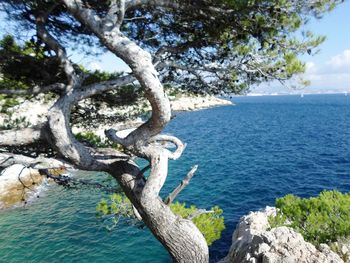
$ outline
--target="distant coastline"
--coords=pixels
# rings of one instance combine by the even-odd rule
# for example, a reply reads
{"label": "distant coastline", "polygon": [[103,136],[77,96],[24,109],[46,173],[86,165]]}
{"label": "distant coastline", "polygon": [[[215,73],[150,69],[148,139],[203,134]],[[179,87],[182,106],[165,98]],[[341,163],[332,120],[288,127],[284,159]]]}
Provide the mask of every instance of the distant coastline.
{"label": "distant coastline", "polygon": [[301,91],[297,93],[249,93],[245,95],[232,95],[232,97],[238,97],[245,96],[250,97],[250,96],[254,97],[261,96],[293,96],[312,95],[333,95],[342,94],[346,96],[349,94],[350,94],[350,90],[348,91],[337,91],[319,92],[301,92]]}

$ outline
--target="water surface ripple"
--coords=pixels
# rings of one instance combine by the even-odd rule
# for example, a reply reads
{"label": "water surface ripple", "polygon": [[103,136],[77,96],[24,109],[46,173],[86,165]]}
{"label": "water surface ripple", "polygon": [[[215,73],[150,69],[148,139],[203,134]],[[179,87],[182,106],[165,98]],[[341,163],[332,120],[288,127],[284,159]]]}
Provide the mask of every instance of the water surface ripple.
{"label": "water surface ripple", "polygon": [[[224,209],[226,228],[222,235],[222,239],[214,243],[210,250],[212,263],[224,256],[229,249],[233,229],[240,216],[268,205],[273,205],[275,198],[290,193],[306,196],[317,195],[322,189],[336,189],[346,192],[350,191],[350,96],[338,95],[307,95],[302,98],[294,96],[252,97],[233,98],[236,106],[222,107],[188,113],[179,113],[165,131],[175,135],[188,144],[184,155],[177,162],[171,162],[168,180],[162,192],[164,196],[176,186],[194,164],[198,164],[199,168],[190,185],[179,195],[179,200],[205,208],[218,205]],[[99,262],[103,263],[114,262],[171,262],[169,256],[148,230],[143,230],[121,224],[113,232],[107,232],[95,217],[95,205],[103,195],[97,191],[86,189],[68,191],[59,187],[51,187],[50,191],[43,193],[39,199],[26,208],[17,208],[0,213],[0,262]],[[104,174],[89,174],[93,178],[105,178]]]}

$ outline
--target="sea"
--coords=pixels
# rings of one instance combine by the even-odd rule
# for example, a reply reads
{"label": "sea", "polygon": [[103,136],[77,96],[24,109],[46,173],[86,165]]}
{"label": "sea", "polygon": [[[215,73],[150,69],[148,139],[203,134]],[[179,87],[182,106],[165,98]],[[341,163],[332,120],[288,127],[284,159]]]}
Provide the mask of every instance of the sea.
{"label": "sea", "polygon": [[[225,224],[226,228],[223,232],[221,238],[210,247],[210,261],[215,262],[226,255],[229,249],[233,232],[240,217],[250,212],[274,205],[275,199],[290,193],[304,197],[315,196],[325,189],[334,189],[344,192],[350,192],[350,97],[343,94],[328,95],[233,97],[234,105],[189,112],[178,113],[166,129],[164,133],[175,135],[188,144],[182,157],[178,160],[170,162],[168,178],[161,194],[164,198],[173,188],[177,186],[193,165],[199,165],[198,170],[191,182],[176,199],[189,205],[194,204],[198,207],[209,209],[217,204],[224,210]],[[69,189],[55,185],[50,185],[27,205],[0,212],[0,263],[49,263],[53,262],[66,263],[86,262],[115,263],[161,263],[172,262],[166,251],[146,228],[141,228],[121,219],[111,231],[106,228],[106,222],[96,217],[95,210],[96,205],[102,198],[106,198],[107,194],[99,189],[88,187]],[[105,173],[75,172],[75,177],[100,182],[113,184],[113,180]]]}

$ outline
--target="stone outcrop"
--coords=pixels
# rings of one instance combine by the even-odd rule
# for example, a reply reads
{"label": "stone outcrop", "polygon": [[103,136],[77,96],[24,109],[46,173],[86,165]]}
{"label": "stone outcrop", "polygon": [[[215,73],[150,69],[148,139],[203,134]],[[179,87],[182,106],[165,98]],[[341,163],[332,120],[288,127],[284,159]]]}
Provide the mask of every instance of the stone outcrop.
{"label": "stone outcrop", "polygon": [[44,177],[40,175],[38,171],[34,169],[28,168],[24,166],[19,164],[15,164],[5,169],[1,172],[0,179],[0,209],[8,208],[20,203],[26,200],[35,193],[37,189],[44,179]]}
{"label": "stone outcrop", "polygon": [[[20,104],[8,109],[9,114],[0,113],[0,126],[10,126],[14,125],[21,128],[38,124],[44,122],[46,119],[46,114],[49,109],[54,103],[54,99],[48,99],[42,94],[31,100],[23,100]],[[90,130],[102,138],[105,138],[104,130],[114,127],[117,131],[126,130],[140,126],[144,121],[139,117],[135,117],[135,114],[139,113],[143,113],[151,111],[150,104],[144,99],[140,99],[134,104],[111,108],[107,105],[102,105],[98,112],[106,118],[110,118],[116,115],[127,115],[134,116],[128,120],[114,124],[100,124],[94,123]],[[208,95],[204,96],[199,96],[184,93],[184,94],[179,93],[177,96],[169,96],[172,111],[190,111],[208,108],[212,107],[232,105],[231,101]],[[91,131],[87,128],[82,126],[73,126],[72,131],[76,134],[82,132]],[[82,101],[78,104],[83,107],[86,107],[86,101]],[[0,102],[0,109],[1,107],[1,100]]]}
{"label": "stone outcrop", "polygon": [[[47,179],[45,175],[41,175],[37,169],[28,168],[20,164],[15,164],[8,167],[1,171],[0,176],[0,210],[24,204],[33,197],[36,197],[39,190],[45,181],[50,182],[51,179]],[[53,169],[47,169],[51,176],[57,176],[62,174],[66,172],[66,168],[57,168]]]}
{"label": "stone outcrop", "polygon": [[212,96],[181,96],[173,100],[170,96],[171,107],[173,111],[189,111],[208,108],[213,107],[219,106],[232,105],[232,102],[228,100],[222,99]]}
{"label": "stone outcrop", "polygon": [[[49,109],[54,103],[54,99],[46,99],[45,95],[41,94],[30,100],[22,100],[20,104],[8,109],[9,114],[11,115],[0,113],[0,127],[10,123],[20,122],[22,126],[27,126],[27,124],[34,125],[44,122],[46,119],[46,114]],[[202,109],[219,106],[232,105],[231,101],[215,97],[210,95],[203,96],[186,94],[180,94],[176,96],[169,96],[171,107],[173,111],[190,111]],[[127,114],[135,115],[132,113],[143,112],[147,112],[151,110],[151,108],[147,100],[142,99],[133,104],[112,108],[107,105],[102,105],[98,113],[108,117],[118,114],[122,115]],[[140,125],[141,120],[136,118],[135,120],[126,121],[118,124],[118,130],[125,129]],[[102,125],[97,129],[102,134],[106,127]],[[80,101],[79,105],[86,106],[84,101]],[[76,128],[80,133],[83,129]],[[0,100],[0,108],[2,103]]]}
{"label": "stone outcrop", "polygon": [[228,256],[219,262],[222,263],[343,263],[344,261],[326,245],[322,244],[318,249],[312,244],[307,242],[303,239],[302,235],[296,232],[292,228],[286,227],[280,227],[269,229],[268,216],[276,213],[275,208],[268,207],[263,211],[257,212],[253,212],[248,215],[241,218],[233,234],[231,247]]}
{"label": "stone outcrop", "polygon": [[[0,125],[3,126],[7,124],[11,124],[12,123],[17,125],[19,121],[21,126],[27,126],[27,124],[36,125],[45,121],[46,119],[46,115],[49,109],[53,104],[55,100],[51,100],[45,99],[45,95],[41,94],[29,100],[25,100],[20,97],[16,99],[20,102],[18,105],[14,106],[7,110],[9,114],[0,113]],[[0,101],[0,109],[2,105],[3,101]]]}

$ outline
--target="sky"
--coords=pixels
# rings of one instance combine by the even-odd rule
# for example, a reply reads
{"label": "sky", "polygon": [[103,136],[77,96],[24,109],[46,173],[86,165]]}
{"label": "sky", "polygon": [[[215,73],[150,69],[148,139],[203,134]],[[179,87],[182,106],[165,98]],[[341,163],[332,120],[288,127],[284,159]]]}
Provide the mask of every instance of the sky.
{"label": "sky", "polygon": [[[320,52],[313,56],[307,55],[302,56],[301,59],[306,63],[307,69],[303,77],[311,81],[311,85],[301,90],[294,90],[287,86],[283,86],[277,82],[273,82],[269,84],[263,84],[253,89],[252,92],[257,93],[269,94],[274,93],[313,93],[336,92],[341,92],[348,91],[350,94],[350,0],[346,0],[343,4],[339,5],[331,12],[326,14],[321,20],[313,19],[305,28],[319,35],[323,35],[327,37],[326,41],[320,46]],[[84,65],[88,68],[93,70],[97,69],[111,72],[116,71],[130,71],[129,67],[114,55],[108,52],[101,56],[96,57],[88,57],[80,55],[75,52],[71,51],[70,56],[73,61]],[[0,31],[6,30],[4,21],[0,13]],[[0,36],[4,34],[10,32],[0,32]]]}
{"label": "sky", "polygon": [[254,93],[291,93],[295,92],[300,93],[342,92],[346,91],[350,93],[350,1],[346,0],[343,4],[339,5],[331,12],[327,14],[320,20],[312,20],[306,28],[317,34],[326,36],[327,38],[325,42],[320,45],[320,52],[314,56],[306,55],[300,58],[306,63],[307,69],[303,77],[311,81],[311,85],[303,90],[294,91],[287,87],[284,87],[277,83],[271,83],[271,85],[262,85],[253,90]]}

